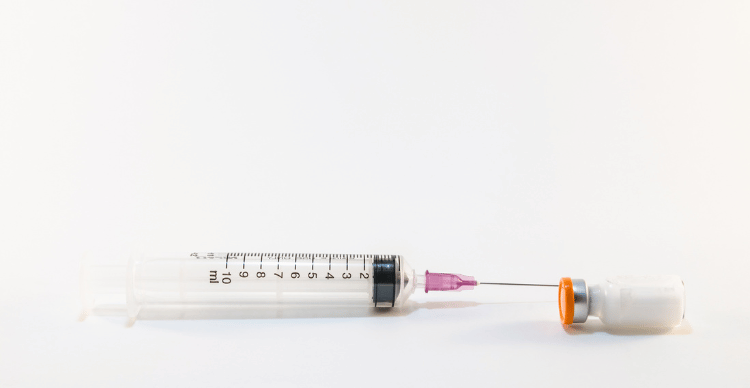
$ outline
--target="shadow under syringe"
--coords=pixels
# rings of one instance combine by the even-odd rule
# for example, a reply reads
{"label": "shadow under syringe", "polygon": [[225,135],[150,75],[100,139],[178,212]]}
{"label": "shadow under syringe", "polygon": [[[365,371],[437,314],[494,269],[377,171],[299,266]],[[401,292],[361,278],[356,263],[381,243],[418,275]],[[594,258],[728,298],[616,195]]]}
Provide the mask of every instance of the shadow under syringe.
{"label": "shadow under syringe", "polygon": [[[386,317],[397,317],[406,316],[420,309],[447,309],[468,308],[483,305],[481,303],[465,301],[429,302],[419,302],[408,301],[400,307],[386,308],[343,306],[318,306],[292,305],[280,306],[276,305],[230,306],[215,305],[177,306],[164,305],[154,306],[144,306],[138,313],[136,319],[129,322],[128,326],[133,324],[135,320],[228,320],[249,319],[295,319],[328,318]],[[96,313],[92,315],[123,315],[121,314],[106,314]]]}
{"label": "shadow under syringe", "polygon": [[[130,327],[137,321],[198,320],[244,320],[336,318],[393,317],[403,317],[421,309],[461,309],[488,305],[517,304],[522,302],[481,303],[470,301],[422,302],[407,301],[403,306],[389,308],[359,307],[350,305],[338,306],[280,305],[249,305],[245,306],[229,305],[165,305],[143,306],[138,313],[136,318],[128,320],[126,326]],[[674,328],[624,327],[612,327],[605,325],[597,319],[590,319],[584,324],[561,325],[568,335],[587,335],[601,333],[623,336],[664,335],[683,335],[692,333],[692,326],[686,321]],[[123,316],[126,311],[112,310],[94,311],[93,315],[110,316]],[[525,302],[529,303],[549,303],[547,302]],[[82,315],[81,320],[85,319],[86,315]]]}

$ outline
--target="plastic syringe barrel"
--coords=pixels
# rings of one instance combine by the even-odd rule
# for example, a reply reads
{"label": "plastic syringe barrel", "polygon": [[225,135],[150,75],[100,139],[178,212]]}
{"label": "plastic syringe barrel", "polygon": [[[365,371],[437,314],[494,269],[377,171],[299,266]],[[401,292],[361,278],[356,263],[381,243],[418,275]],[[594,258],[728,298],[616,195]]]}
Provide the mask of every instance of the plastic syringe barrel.
{"label": "plastic syringe barrel", "polygon": [[97,315],[127,315],[132,319],[145,310],[220,308],[225,309],[269,309],[286,306],[323,307],[390,307],[402,304],[415,289],[414,272],[399,255],[270,254],[252,253],[195,253],[186,255],[160,256],[138,255],[131,258],[126,265],[96,265],[86,262],[82,269],[82,293],[85,313]]}

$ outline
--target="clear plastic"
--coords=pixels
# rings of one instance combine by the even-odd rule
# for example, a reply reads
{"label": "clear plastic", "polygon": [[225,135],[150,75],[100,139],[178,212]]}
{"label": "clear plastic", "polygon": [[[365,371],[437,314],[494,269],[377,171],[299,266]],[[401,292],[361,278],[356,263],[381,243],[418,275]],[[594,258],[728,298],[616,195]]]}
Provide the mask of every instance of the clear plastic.
{"label": "clear plastic", "polygon": [[[255,310],[276,311],[280,308],[291,307],[315,308],[370,307],[375,306],[373,299],[373,260],[377,255],[279,254],[241,253],[192,253],[192,254],[164,256],[138,255],[132,257],[123,265],[98,264],[95,259],[85,260],[82,269],[82,295],[85,315],[126,315],[132,320],[144,315],[176,318],[171,312],[186,317],[197,311],[221,310],[225,314],[234,310]],[[400,256],[396,256],[398,263],[397,268],[394,305],[400,305],[413,293],[417,285],[414,271]]]}

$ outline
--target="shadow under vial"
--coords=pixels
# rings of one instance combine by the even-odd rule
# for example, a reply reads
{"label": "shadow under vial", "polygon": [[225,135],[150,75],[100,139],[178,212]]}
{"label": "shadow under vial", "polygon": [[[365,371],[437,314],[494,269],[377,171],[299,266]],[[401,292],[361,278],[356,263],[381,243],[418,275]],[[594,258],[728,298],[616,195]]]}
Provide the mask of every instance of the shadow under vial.
{"label": "shadow under vial", "polygon": [[592,319],[584,323],[580,324],[562,325],[566,333],[570,335],[583,335],[599,333],[605,333],[613,335],[628,336],[659,335],[686,335],[692,333],[692,327],[687,320],[683,320],[680,325],[673,328],[647,327],[615,327],[607,326],[597,319]]}

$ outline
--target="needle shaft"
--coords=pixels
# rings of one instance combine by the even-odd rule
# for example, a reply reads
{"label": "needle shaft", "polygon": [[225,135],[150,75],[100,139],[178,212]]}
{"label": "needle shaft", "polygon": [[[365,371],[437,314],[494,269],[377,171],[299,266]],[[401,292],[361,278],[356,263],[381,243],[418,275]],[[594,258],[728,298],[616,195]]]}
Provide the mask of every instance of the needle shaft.
{"label": "needle shaft", "polygon": [[485,285],[483,284],[492,285],[498,285],[519,286],[532,286],[551,287],[558,287],[558,285],[554,284],[537,284],[515,283],[505,283],[483,282],[478,282],[478,285]]}

